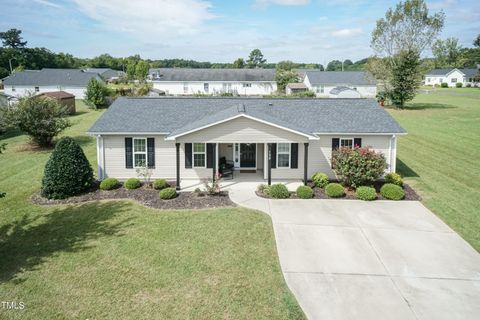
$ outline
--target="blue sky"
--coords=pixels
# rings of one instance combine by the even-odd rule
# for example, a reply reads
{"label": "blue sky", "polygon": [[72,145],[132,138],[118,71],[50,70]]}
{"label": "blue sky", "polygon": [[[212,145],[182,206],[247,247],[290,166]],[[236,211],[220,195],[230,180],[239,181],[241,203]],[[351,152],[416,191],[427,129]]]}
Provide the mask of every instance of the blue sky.
{"label": "blue sky", "polygon": [[[253,48],[260,48],[269,62],[289,59],[300,62],[324,63],[334,59],[346,59],[357,60],[371,55],[370,36],[376,20],[382,17],[387,9],[394,6],[396,1],[337,0],[333,1],[301,0],[111,0],[0,0],[2,9],[0,13],[0,30],[19,27],[30,46],[45,47],[57,52],[67,52],[82,57],[90,57],[103,53],[108,53],[114,56],[125,56],[137,53],[146,58],[158,59],[174,57],[207,61],[230,62],[239,57],[246,57]],[[433,0],[427,2],[431,11],[443,10],[446,14],[446,25],[440,37],[458,37],[463,46],[470,47],[474,37],[480,33],[480,0]]]}

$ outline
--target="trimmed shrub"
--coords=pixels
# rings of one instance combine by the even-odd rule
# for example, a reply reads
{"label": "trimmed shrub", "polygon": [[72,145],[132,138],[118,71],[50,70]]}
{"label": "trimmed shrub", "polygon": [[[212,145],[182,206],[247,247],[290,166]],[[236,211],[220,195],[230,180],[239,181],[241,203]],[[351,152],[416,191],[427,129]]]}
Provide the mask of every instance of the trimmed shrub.
{"label": "trimmed shrub", "polygon": [[382,153],[378,153],[368,147],[362,148],[356,147],[352,149],[343,147],[333,152],[332,162],[334,170],[341,180],[346,186],[354,187],[371,184],[382,176],[388,166],[386,162],[385,157]]}
{"label": "trimmed shrub", "polygon": [[469,88],[473,86],[469,83],[467,83],[466,86],[467,87]]}
{"label": "trimmed shrub", "polygon": [[441,83],[441,88],[448,88],[448,83],[444,82]]}
{"label": "trimmed shrub", "polygon": [[137,178],[131,178],[127,180],[126,180],[124,184],[124,187],[127,189],[136,189],[140,187],[141,185],[141,183],[139,179]]}
{"label": "trimmed shrub", "polygon": [[382,186],[380,190],[381,195],[385,198],[391,200],[400,200],[404,198],[405,197],[405,193],[403,189],[399,186],[394,184],[387,183]]}
{"label": "trimmed shrub", "polygon": [[342,197],[345,195],[344,188],[341,184],[337,183],[329,183],[325,188],[325,192],[329,197],[336,198]]}
{"label": "trimmed shrub", "polygon": [[111,190],[116,189],[120,185],[118,180],[115,178],[107,178],[100,182],[100,189],[103,190]]}
{"label": "trimmed shrub", "polygon": [[272,198],[281,199],[289,198],[289,192],[286,186],[282,184],[273,184],[268,188],[269,192],[269,194]]}
{"label": "trimmed shrub", "polygon": [[265,184],[259,184],[256,189],[257,192],[264,194],[266,189],[268,189],[268,186]]}
{"label": "trimmed shrub", "polygon": [[390,173],[385,176],[385,183],[389,183],[394,184],[399,186],[403,186],[403,182],[402,178],[399,174],[395,173]]}
{"label": "trimmed shrub", "polygon": [[361,200],[368,201],[376,200],[377,196],[375,188],[366,186],[361,186],[356,189],[356,197]]}
{"label": "trimmed shrub", "polygon": [[455,84],[456,88],[462,88],[463,87],[463,83],[456,82],[458,83]]}
{"label": "trimmed shrub", "polygon": [[299,186],[296,191],[297,196],[302,199],[308,199],[312,198],[314,193],[312,188],[308,186]]}
{"label": "trimmed shrub", "polygon": [[159,195],[161,199],[166,200],[175,198],[177,196],[177,192],[176,192],[175,188],[167,187],[169,188],[165,188],[159,192]]}
{"label": "trimmed shrub", "polygon": [[320,172],[316,172],[318,173],[313,174],[311,178],[312,182],[314,183],[316,187],[320,188],[324,188],[329,182],[328,176],[324,173]]}
{"label": "trimmed shrub", "polygon": [[58,142],[45,167],[44,176],[42,182],[41,195],[50,199],[61,199],[76,195],[86,191],[92,186],[94,180],[93,175],[93,171],[81,147],[70,137],[65,137]]}
{"label": "trimmed shrub", "polygon": [[153,185],[154,189],[159,190],[161,190],[170,187],[170,186],[166,180],[164,179],[158,179],[154,181]]}

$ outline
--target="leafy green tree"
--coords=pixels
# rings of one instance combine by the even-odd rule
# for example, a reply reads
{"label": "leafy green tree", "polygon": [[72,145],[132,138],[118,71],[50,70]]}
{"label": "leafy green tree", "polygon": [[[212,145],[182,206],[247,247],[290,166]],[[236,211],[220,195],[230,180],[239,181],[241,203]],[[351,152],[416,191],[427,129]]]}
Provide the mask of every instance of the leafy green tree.
{"label": "leafy green tree", "polygon": [[136,64],[137,62],[132,60],[128,60],[130,61],[127,61],[126,72],[127,78],[131,80],[135,79]]}
{"label": "leafy green tree", "polygon": [[88,105],[94,109],[105,106],[107,103],[106,97],[108,92],[106,87],[103,82],[98,80],[94,78],[91,78],[88,83],[85,95],[85,100]]}
{"label": "leafy green tree", "polygon": [[421,86],[420,58],[418,52],[414,50],[406,50],[408,51],[401,52],[395,56],[395,63],[392,70],[392,77],[391,81],[392,89],[387,92],[387,96],[395,106],[402,108],[406,101],[412,100],[415,96],[417,89]]}
{"label": "leafy green tree", "polygon": [[237,69],[241,69],[245,68],[245,62],[243,58],[240,58],[236,59],[233,63],[233,68]]}
{"label": "leafy green tree", "polygon": [[476,35],[478,36],[474,39],[473,44],[475,47],[480,48],[480,34],[478,35]]}
{"label": "leafy green tree", "polygon": [[439,39],[434,42],[432,46],[432,52],[435,58],[435,67],[439,68],[450,67],[460,67],[461,50],[462,48],[458,43],[458,39],[453,37],[443,40]]}
{"label": "leafy green tree", "polygon": [[289,60],[285,60],[283,61],[279,61],[276,66],[276,69],[279,70],[291,70],[297,68],[298,68],[298,64],[295,63]]}
{"label": "leafy green tree", "polygon": [[20,99],[18,103],[12,107],[8,108],[5,114],[7,121],[11,126],[16,127],[30,136],[32,142],[42,147],[50,147],[54,137],[71,125],[68,119],[66,118],[67,110],[52,99],[39,96],[28,96]]}
{"label": "leafy green tree", "polygon": [[137,80],[144,81],[146,78],[148,74],[149,69],[149,65],[146,61],[142,60],[138,62],[135,67],[135,77]]}
{"label": "leafy green tree", "polygon": [[277,90],[281,92],[285,92],[286,85],[289,83],[294,83],[299,82],[299,78],[297,73],[295,71],[291,70],[277,69],[276,72],[275,79],[277,83]]}
{"label": "leafy green tree", "polygon": [[9,48],[23,48],[27,45],[27,41],[21,41],[23,40],[21,36],[22,31],[14,28],[12,28],[5,32],[0,32],[0,38],[2,41],[3,46]]}
{"label": "leafy green tree", "polygon": [[58,142],[45,167],[44,175],[42,182],[41,195],[50,199],[62,199],[71,196],[77,195],[90,189],[94,181],[93,172],[92,168],[81,147],[77,144],[73,138],[69,137],[64,137]]}
{"label": "leafy green tree", "polygon": [[326,71],[341,71],[342,69],[342,62],[338,60],[334,60],[330,62],[327,65]]}
{"label": "leafy green tree", "polygon": [[248,68],[258,68],[263,67],[267,60],[265,59],[263,54],[260,49],[253,49],[249,55],[249,57],[247,60],[247,64]]}

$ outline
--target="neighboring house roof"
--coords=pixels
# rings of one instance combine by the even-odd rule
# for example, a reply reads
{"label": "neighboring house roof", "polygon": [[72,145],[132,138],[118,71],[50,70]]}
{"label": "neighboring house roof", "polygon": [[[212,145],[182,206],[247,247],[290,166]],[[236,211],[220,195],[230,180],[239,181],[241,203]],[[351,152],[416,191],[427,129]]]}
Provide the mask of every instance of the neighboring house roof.
{"label": "neighboring house roof", "polygon": [[306,85],[303,83],[289,83],[285,86],[291,89],[308,89]]}
{"label": "neighboring house roof", "polygon": [[170,68],[158,68],[156,69],[150,69],[148,74],[152,75],[154,81],[179,81],[183,82],[194,81],[239,81],[243,82],[256,81],[275,81],[275,69],[204,69]]}
{"label": "neighboring house roof", "polygon": [[446,68],[442,69],[434,69],[427,73],[426,76],[446,76],[452,72],[456,70],[460,71],[462,73],[467,77],[474,77],[478,72],[479,74],[479,70],[475,68],[466,68],[462,69],[454,68]]}
{"label": "neighboring house roof", "polygon": [[110,68],[88,68],[84,70],[87,72],[92,72],[97,73],[103,78],[107,80],[110,79],[114,78],[118,78],[124,76],[124,71],[114,70]]}
{"label": "neighboring house roof", "polygon": [[138,98],[119,97],[89,130],[90,133],[107,134],[123,134],[160,133],[174,137],[238,117],[243,116],[263,122],[305,135],[313,137],[318,133],[368,133],[372,134],[405,133],[404,129],[382,108],[372,99],[273,99],[251,98]]}
{"label": "neighboring house roof", "polygon": [[39,95],[46,96],[57,99],[64,99],[75,98],[75,95],[72,94],[64,91],[55,91],[51,92],[44,92]]}
{"label": "neighboring house roof", "polygon": [[362,71],[305,71],[305,75],[308,79],[311,85],[339,84],[347,85],[375,85],[376,81],[366,72]]}
{"label": "neighboring house roof", "polygon": [[356,91],[353,89],[348,87],[342,86],[338,86],[331,89],[329,93],[332,94],[337,95],[342,92],[347,91]]}
{"label": "neighboring house roof", "polygon": [[17,72],[3,79],[3,83],[6,85],[29,86],[63,86],[67,87],[71,86],[78,87],[86,87],[89,80],[92,78],[102,81],[102,80],[98,73],[88,72],[77,69],[51,69],[45,68],[41,70],[28,70]]}

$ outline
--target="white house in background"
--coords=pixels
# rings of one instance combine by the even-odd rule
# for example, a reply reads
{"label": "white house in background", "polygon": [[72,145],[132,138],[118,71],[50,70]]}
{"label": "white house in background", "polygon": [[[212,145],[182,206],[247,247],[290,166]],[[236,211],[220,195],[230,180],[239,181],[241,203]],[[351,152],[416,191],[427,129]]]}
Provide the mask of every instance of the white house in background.
{"label": "white house in background", "polygon": [[125,72],[108,68],[88,68],[83,71],[97,73],[106,81],[109,82],[120,79],[121,78],[125,76]]}
{"label": "white house in background", "polygon": [[223,93],[231,93],[235,95],[268,95],[274,93],[277,89],[274,69],[198,69],[176,68],[158,68],[149,70],[149,79],[153,84],[153,88],[164,91],[168,95],[183,95],[208,94],[219,95]]}
{"label": "white house in background", "polygon": [[[349,98],[375,98],[377,91],[377,87],[375,79],[363,71],[330,71],[308,70],[303,70],[298,74],[303,78],[303,82],[309,89],[315,93],[317,97],[326,98],[336,98],[340,97]],[[359,92],[357,94],[351,91]]]}
{"label": "white house in background", "polygon": [[4,89],[5,94],[17,97],[22,97],[31,94],[36,94],[55,91],[64,91],[74,95],[78,99],[83,99],[85,95],[87,84],[93,78],[103,82],[103,80],[99,74],[94,72],[87,72],[83,70],[75,69],[51,69],[45,68],[41,70],[28,70],[17,72],[3,79]]}
{"label": "white house in background", "polygon": [[425,75],[425,85],[439,86],[443,83],[447,83],[449,87],[455,87],[457,83],[462,83],[463,86],[469,84],[473,86],[480,82],[475,82],[475,77],[479,72],[480,66],[477,68],[459,69],[455,68],[439,69],[432,69],[429,73]]}

